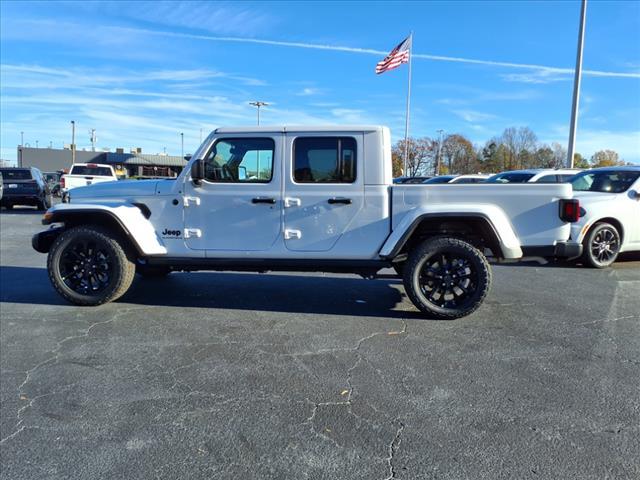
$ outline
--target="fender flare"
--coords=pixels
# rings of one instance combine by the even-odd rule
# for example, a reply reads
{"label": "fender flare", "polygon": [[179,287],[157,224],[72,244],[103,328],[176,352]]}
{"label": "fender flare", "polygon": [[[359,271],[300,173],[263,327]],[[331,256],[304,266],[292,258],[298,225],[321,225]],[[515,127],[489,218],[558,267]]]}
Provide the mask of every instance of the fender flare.
{"label": "fender flare", "polygon": [[148,219],[147,212],[137,205],[123,203],[119,204],[100,205],[84,204],[58,204],[47,211],[42,222],[44,226],[56,223],[61,223],[73,225],[92,224],[105,224],[118,230],[130,243],[140,256],[165,255],[167,250],[156,233],[154,227]]}
{"label": "fender flare", "polygon": [[523,254],[520,243],[506,214],[496,206],[486,205],[481,209],[477,207],[467,208],[453,208],[446,211],[430,211],[426,208],[419,208],[405,215],[384,244],[379,253],[382,258],[393,259],[401,250],[415,231],[424,220],[440,218],[444,219],[451,218],[459,218],[480,219],[490,228],[503,258],[508,259],[521,258]]}

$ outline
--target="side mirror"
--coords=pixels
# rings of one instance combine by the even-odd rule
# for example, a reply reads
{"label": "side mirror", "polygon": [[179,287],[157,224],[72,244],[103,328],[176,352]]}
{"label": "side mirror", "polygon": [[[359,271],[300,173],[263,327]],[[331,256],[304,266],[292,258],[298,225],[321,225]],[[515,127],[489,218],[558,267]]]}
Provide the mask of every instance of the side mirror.
{"label": "side mirror", "polygon": [[204,162],[202,159],[198,159],[193,162],[191,169],[191,177],[195,185],[199,185],[205,176],[204,167]]}
{"label": "side mirror", "polygon": [[631,198],[636,200],[640,200],[640,191],[632,190],[631,189],[630,194]]}

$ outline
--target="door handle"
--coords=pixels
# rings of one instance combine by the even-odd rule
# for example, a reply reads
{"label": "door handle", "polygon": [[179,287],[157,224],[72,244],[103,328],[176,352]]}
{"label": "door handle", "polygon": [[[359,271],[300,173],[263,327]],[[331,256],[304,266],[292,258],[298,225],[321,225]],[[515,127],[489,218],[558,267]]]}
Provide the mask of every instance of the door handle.
{"label": "door handle", "polygon": [[276,202],[275,198],[267,198],[261,197],[257,197],[252,199],[252,203],[255,204],[261,203],[268,204],[275,204]]}
{"label": "door handle", "polygon": [[336,197],[328,199],[328,203],[331,204],[344,204],[348,205],[352,204],[352,200],[349,198],[337,198]]}

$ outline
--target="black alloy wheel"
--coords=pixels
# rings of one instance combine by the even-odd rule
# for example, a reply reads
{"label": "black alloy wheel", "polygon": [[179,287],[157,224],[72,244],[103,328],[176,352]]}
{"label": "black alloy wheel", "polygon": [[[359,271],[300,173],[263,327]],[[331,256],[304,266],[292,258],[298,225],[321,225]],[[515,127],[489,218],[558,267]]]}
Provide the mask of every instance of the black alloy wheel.
{"label": "black alloy wheel", "polygon": [[424,242],[410,253],[404,269],[404,282],[406,291],[413,302],[421,311],[435,318],[452,319],[468,315],[477,309],[482,303],[489,290],[491,281],[491,271],[485,256],[477,248],[460,239],[444,237],[435,237]]}
{"label": "black alloy wheel", "polygon": [[108,287],[112,280],[111,275],[114,261],[111,254],[105,246],[92,238],[79,238],[73,242],[68,244],[61,254],[60,265],[60,273],[63,281],[68,287],[76,292],[84,295],[97,293]]}
{"label": "black alloy wheel", "polygon": [[135,265],[116,235],[112,232],[99,226],[78,226],[62,232],[55,240],[49,252],[47,264],[50,279],[54,287],[66,300],[79,305],[98,305],[115,300],[124,294],[132,283],[135,273]]}

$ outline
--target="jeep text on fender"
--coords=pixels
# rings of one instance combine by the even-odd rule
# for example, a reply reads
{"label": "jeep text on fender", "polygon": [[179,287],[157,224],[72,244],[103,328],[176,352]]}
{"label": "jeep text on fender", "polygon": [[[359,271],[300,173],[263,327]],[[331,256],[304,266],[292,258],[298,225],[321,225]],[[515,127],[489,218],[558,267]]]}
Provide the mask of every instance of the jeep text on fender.
{"label": "jeep text on fender", "polygon": [[392,185],[390,130],[380,126],[326,127],[282,127],[218,128],[205,140],[176,180],[121,181],[76,188],[70,194],[69,203],[54,206],[45,215],[43,222],[54,227],[33,237],[34,249],[48,253],[48,271],[53,285],[64,298],[79,305],[96,305],[114,300],[126,292],[136,272],[144,276],[156,276],[179,270],[316,271],[357,273],[370,279],[382,268],[393,267],[401,274],[409,297],[422,312],[434,318],[458,318],[478,309],[490,288],[491,272],[484,253],[500,259],[516,259],[528,254],[547,256],[579,256],[581,245],[569,242],[570,222],[577,220],[578,209],[569,184],[494,185],[482,184],[446,185]]}

